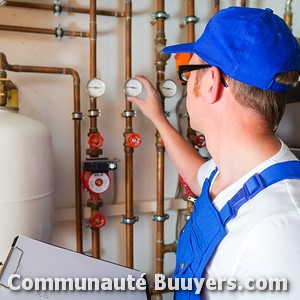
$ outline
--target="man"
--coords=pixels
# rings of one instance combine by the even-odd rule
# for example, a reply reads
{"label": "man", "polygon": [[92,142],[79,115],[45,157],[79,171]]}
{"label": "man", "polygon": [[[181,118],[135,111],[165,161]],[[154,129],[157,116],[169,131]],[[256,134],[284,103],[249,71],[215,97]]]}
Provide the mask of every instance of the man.
{"label": "man", "polygon": [[[201,294],[201,299],[288,299],[293,300],[300,299],[300,218],[300,163],[284,143],[277,138],[274,133],[282,116],[285,104],[284,93],[298,82],[300,67],[300,52],[298,43],[282,19],[274,14],[271,9],[262,9],[238,7],[230,7],[219,12],[208,23],[203,34],[196,42],[166,47],[164,53],[193,53],[188,66],[179,66],[179,75],[182,80],[187,80],[187,108],[190,118],[191,127],[205,135],[207,148],[213,158],[207,162],[177,133],[164,117],[159,94],[145,77],[136,76],[146,87],[147,95],[145,101],[135,98],[130,98],[154,124],[162,136],[164,144],[178,171],[195,194],[200,195],[196,202],[191,218],[187,223],[179,240],[174,278],[202,278],[224,281],[223,291],[212,291],[213,287],[206,287]],[[287,280],[288,290],[279,292],[258,290],[271,288],[269,279],[276,277]],[[193,291],[176,291],[175,299],[200,299],[195,286]],[[267,282],[268,286],[264,286],[263,279]]]}

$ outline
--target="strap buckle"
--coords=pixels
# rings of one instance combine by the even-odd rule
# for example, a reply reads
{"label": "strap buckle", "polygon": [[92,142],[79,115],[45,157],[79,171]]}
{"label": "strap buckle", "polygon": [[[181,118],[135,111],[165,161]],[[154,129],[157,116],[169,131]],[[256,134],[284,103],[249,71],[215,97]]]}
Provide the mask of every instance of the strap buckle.
{"label": "strap buckle", "polygon": [[245,194],[245,198],[249,200],[250,199],[251,199],[255,196],[266,187],[264,183],[260,174],[256,173],[251,177],[249,178],[243,186],[243,189]]}

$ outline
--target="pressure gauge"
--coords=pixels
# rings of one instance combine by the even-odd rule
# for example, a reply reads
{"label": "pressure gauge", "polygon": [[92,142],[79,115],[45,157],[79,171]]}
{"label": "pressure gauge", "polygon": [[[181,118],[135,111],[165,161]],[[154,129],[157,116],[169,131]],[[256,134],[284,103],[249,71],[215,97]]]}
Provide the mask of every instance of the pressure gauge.
{"label": "pressure gauge", "polygon": [[95,77],[96,78],[92,78],[87,82],[86,86],[86,90],[89,96],[92,97],[96,98],[101,96],[104,94],[105,90],[105,86],[104,82],[100,79]]}
{"label": "pressure gauge", "polygon": [[143,87],[141,83],[141,82],[134,78],[131,78],[127,80],[124,85],[124,91],[126,95],[132,97],[136,97],[140,95],[142,93]]}
{"label": "pressure gauge", "polygon": [[160,83],[160,90],[163,96],[167,98],[174,97],[177,92],[177,87],[176,83],[172,80],[170,79],[166,79]]}

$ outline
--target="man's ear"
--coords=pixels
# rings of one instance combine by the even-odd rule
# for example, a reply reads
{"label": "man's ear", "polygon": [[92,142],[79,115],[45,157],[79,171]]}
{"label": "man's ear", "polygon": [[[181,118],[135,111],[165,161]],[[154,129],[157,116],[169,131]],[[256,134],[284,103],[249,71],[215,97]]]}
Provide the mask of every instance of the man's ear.
{"label": "man's ear", "polygon": [[219,69],[218,68],[213,66],[214,67],[209,68],[210,80],[210,91],[209,89],[210,97],[210,102],[213,103],[219,100],[221,96],[222,92],[224,88],[221,77],[222,75]]}

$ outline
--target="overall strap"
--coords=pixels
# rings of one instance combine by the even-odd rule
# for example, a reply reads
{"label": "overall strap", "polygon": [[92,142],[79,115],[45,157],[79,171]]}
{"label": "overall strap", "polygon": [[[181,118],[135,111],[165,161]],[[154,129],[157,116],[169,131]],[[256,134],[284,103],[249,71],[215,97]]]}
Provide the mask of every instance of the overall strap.
{"label": "overall strap", "polygon": [[256,173],[245,182],[243,186],[226,204],[220,211],[220,216],[222,220],[225,226],[229,221],[235,217],[240,207],[249,200],[251,199],[264,189],[273,184],[286,179],[300,179],[300,161],[288,161],[275,164],[267,168],[260,173]]}

